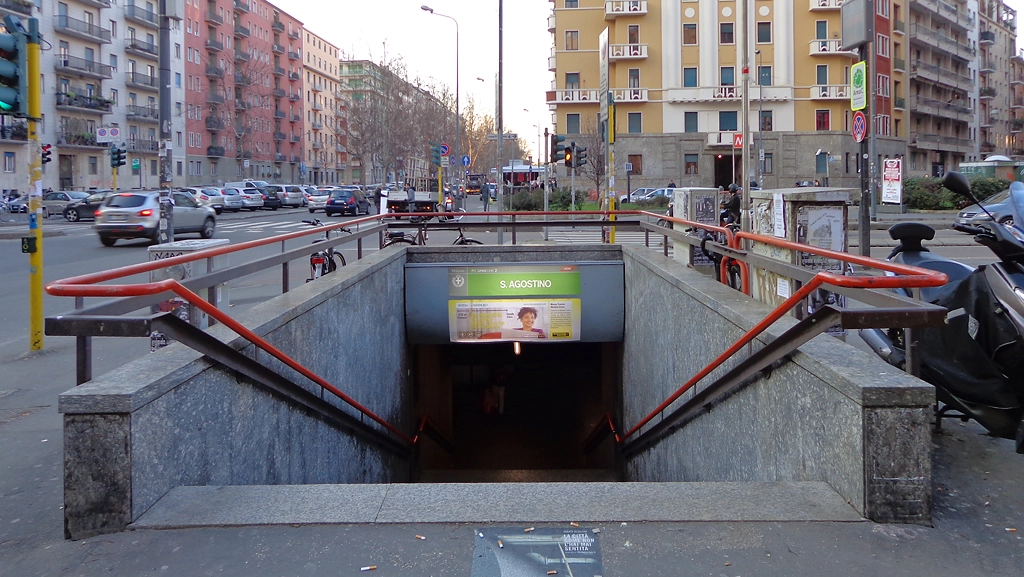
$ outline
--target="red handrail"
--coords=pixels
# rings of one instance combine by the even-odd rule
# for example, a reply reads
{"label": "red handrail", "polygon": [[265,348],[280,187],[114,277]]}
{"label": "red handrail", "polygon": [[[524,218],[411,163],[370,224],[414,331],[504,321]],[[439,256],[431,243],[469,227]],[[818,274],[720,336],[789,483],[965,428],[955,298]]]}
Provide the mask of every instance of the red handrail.
{"label": "red handrail", "polygon": [[839,252],[776,238],[763,236],[745,232],[739,232],[735,235],[737,244],[743,238],[797,251],[806,252],[905,276],[846,276],[827,271],[821,271],[727,349],[671,395],[655,409],[622,436],[623,442],[657,416],[688,390],[759,335],[823,284],[848,288],[910,288],[942,286],[949,280],[945,274],[923,268],[883,261],[868,257]]}

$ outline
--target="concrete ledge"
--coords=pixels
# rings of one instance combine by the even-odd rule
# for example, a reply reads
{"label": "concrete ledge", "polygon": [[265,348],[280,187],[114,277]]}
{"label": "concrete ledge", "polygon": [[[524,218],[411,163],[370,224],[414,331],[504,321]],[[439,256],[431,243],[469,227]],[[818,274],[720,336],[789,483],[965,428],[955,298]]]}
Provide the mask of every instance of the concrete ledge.
{"label": "concrete ledge", "polygon": [[825,483],[500,483],[492,484],[422,484],[180,487],[172,490],[130,527],[137,529],[153,529],[294,524],[550,522],[671,521],[711,521],[730,522],[753,521],[861,521],[865,520]]}

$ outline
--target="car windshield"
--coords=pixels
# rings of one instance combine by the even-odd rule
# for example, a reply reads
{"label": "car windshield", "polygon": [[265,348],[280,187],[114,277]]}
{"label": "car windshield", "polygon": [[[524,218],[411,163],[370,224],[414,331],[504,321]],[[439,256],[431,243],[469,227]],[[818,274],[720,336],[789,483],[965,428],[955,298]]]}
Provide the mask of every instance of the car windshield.
{"label": "car windshield", "polygon": [[204,188],[200,191],[208,195],[220,195],[221,193],[218,189],[212,188]]}
{"label": "car windshield", "polygon": [[235,196],[239,194],[237,190],[236,189],[226,188],[228,189],[223,189],[223,194],[227,196]]}
{"label": "car windshield", "polygon": [[252,195],[256,194],[260,194],[260,191],[257,189],[248,188],[243,190],[243,193],[246,194]]}
{"label": "car windshield", "polygon": [[351,198],[353,192],[346,190],[336,190],[331,193],[333,198]]}
{"label": "car windshield", "polygon": [[110,196],[105,203],[105,206],[117,208],[131,208],[141,206],[147,201],[145,196],[128,193],[122,193],[116,195]]}
{"label": "car windshield", "polygon": [[71,198],[74,199],[81,199],[89,197],[89,193],[80,191],[69,191],[65,193]]}
{"label": "car windshield", "polygon": [[982,204],[988,205],[997,203],[1002,202],[1008,199],[1010,195],[1009,188],[1003,191],[995,194],[983,200]]}
{"label": "car windshield", "polygon": [[96,193],[88,196],[86,200],[88,203],[93,204],[101,202],[107,195],[107,193]]}

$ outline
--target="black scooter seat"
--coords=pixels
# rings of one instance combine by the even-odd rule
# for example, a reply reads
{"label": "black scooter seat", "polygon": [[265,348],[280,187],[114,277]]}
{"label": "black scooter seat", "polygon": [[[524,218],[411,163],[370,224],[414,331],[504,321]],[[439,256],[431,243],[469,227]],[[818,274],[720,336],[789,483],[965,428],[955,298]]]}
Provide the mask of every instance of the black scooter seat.
{"label": "black scooter seat", "polygon": [[913,222],[902,222],[891,226],[888,230],[890,237],[894,240],[901,241],[908,239],[933,240],[935,233],[935,229],[923,223]]}
{"label": "black scooter seat", "polygon": [[948,278],[947,285],[936,287],[921,288],[921,299],[930,303],[947,286],[959,282],[975,271],[972,267],[929,252],[906,251],[899,254],[895,260],[900,263],[936,271],[945,274]]}

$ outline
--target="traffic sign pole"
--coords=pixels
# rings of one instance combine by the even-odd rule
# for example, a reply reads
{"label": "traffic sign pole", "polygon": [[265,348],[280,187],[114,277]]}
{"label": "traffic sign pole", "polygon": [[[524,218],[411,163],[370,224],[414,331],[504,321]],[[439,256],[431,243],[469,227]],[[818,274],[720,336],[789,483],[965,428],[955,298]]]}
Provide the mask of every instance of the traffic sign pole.
{"label": "traffic sign pole", "polygon": [[29,18],[28,23],[27,54],[26,59],[27,66],[29,153],[29,213],[29,226],[31,235],[35,238],[36,251],[29,254],[30,288],[29,292],[30,300],[30,351],[42,350],[44,346],[43,283],[44,274],[43,269],[42,194],[41,152],[38,131],[38,121],[41,117],[40,37],[37,18]]}

